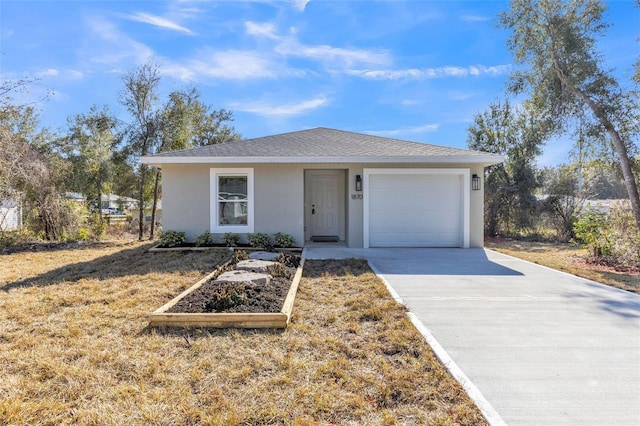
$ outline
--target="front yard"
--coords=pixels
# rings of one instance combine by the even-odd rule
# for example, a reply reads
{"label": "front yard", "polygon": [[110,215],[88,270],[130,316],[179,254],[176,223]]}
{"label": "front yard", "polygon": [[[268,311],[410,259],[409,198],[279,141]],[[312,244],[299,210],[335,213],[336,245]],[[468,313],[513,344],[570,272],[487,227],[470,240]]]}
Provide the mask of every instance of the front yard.
{"label": "front yard", "polygon": [[404,308],[395,303],[379,280],[362,261],[307,261],[295,304],[292,324],[284,331],[149,330],[146,315],[200,279],[228,257],[227,251],[148,253],[149,244],[124,242],[45,251],[16,253],[0,257],[0,424],[291,424],[304,425],[327,424],[485,424],[481,414],[439,362],[406,317]]}
{"label": "front yard", "polygon": [[522,241],[509,239],[490,239],[485,242],[485,247],[490,249],[535,263],[615,287],[640,294],[640,270],[632,268],[618,268],[604,264],[591,263],[587,261],[587,250],[578,246],[566,243],[551,243]]}

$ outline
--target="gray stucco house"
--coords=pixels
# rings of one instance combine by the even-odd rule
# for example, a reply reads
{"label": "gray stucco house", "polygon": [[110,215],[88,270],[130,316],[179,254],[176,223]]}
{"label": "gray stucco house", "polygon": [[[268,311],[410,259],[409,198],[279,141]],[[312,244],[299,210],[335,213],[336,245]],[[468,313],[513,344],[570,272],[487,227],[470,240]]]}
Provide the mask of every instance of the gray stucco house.
{"label": "gray stucco house", "polygon": [[161,167],[163,175],[163,229],[185,231],[190,241],[206,230],[218,235],[230,232],[241,234],[282,232],[293,236],[299,246],[310,241],[340,241],[351,247],[483,247],[483,174],[484,167],[504,161],[502,156],[486,153],[406,141],[325,128],[307,130],[142,157],[143,163]]}

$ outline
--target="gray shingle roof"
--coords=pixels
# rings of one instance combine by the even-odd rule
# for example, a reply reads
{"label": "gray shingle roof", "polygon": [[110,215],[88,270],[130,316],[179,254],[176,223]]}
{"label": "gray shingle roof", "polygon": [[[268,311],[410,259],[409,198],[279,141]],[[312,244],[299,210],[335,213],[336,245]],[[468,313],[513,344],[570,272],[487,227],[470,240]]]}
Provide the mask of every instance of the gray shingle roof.
{"label": "gray shingle roof", "polygon": [[501,157],[478,151],[474,151],[395,139],[320,127],[312,129],[221,144],[207,146],[186,150],[167,152],[146,157],[143,162],[153,164],[181,162],[192,163],[200,159],[209,161],[217,159],[227,162],[245,160],[252,163],[257,160],[272,161],[293,161],[297,159],[313,162],[345,162],[355,160],[361,161],[368,160],[376,161],[408,159],[424,161],[428,161],[432,158],[458,160],[464,158],[468,162],[472,161],[493,163],[501,161]]}

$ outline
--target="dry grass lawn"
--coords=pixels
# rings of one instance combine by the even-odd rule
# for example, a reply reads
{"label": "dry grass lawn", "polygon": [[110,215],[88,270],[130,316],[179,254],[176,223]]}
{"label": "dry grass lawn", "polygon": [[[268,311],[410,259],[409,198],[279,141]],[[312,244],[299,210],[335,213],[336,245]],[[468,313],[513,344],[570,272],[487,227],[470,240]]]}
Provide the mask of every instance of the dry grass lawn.
{"label": "dry grass lawn", "polygon": [[532,242],[513,240],[493,240],[485,242],[485,247],[535,263],[615,287],[640,294],[640,271],[628,269],[624,270],[617,270],[611,266],[593,264],[586,262],[587,250],[577,246],[565,243],[554,243]]}
{"label": "dry grass lawn", "polygon": [[393,301],[382,284],[363,261],[308,261],[297,297],[292,324],[286,331],[148,330],[146,316],[227,259],[227,251],[148,253],[149,243],[112,243],[82,248],[0,255],[0,424],[40,424],[161,425],[190,424],[231,425],[400,424],[469,425],[486,424],[478,410],[440,364],[405,315],[405,309]]}

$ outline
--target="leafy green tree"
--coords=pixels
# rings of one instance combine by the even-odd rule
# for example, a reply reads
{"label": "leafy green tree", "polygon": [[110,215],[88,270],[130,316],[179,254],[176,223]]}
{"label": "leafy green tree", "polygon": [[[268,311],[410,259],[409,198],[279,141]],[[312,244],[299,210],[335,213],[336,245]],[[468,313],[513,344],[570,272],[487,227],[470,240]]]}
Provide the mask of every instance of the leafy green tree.
{"label": "leafy green tree", "polygon": [[67,230],[75,221],[74,215],[61,195],[60,189],[66,173],[66,162],[54,153],[52,148],[55,136],[45,129],[39,128],[38,117],[32,105],[22,105],[14,102],[9,95],[14,91],[19,90],[33,81],[27,80],[20,80],[16,82],[4,82],[0,87],[0,199],[20,200],[24,202],[24,209],[28,214],[26,223],[48,240],[56,240],[64,238]]}
{"label": "leafy green tree", "polygon": [[623,178],[620,175],[620,171],[616,164],[609,161],[606,158],[591,160],[584,165],[582,173],[583,177],[583,186],[586,193],[590,199],[621,199],[627,197],[626,189]]}
{"label": "leafy green tree", "polygon": [[167,102],[162,106],[157,92],[160,84],[160,71],[157,65],[148,63],[132,71],[123,77],[125,88],[120,97],[120,102],[134,119],[126,129],[125,144],[122,153],[138,168],[140,213],[139,218],[139,238],[143,239],[144,227],[144,208],[146,200],[151,200],[151,210],[150,239],[154,238],[155,228],[156,206],[159,195],[161,174],[160,170],[148,167],[140,162],[140,157],[156,153],[233,141],[241,138],[232,125],[233,113],[223,109],[217,110],[205,105],[200,99],[200,93],[194,88],[174,91],[169,94]]}
{"label": "leafy green tree", "polygon": [[73,168],[71,179],[74,191],[84,194],[89,204],[99,210],[102,195],[111,191],[114,165],[111,152],[117,143],[117,121],[109,112],[107,106],[100,110],[93,105],[88,113],[75,115],[69,119],[69,134],[64,140],[64,151]]}
{"label": "leafy green tree", "polygon": [[133,164],[138,167],[138,197],[139,215],[138,236],[139,240],[144,240],[145,194],[148,186],[149,168],[146,164],[141,163],[140,157],[153,153],[160,140],[160,118],[157,92],[160,80],[159,67],[152,63],[147,63],[127,73],[123,78],[124,88],[120,95],[119,101],[129,113],[132,119],[125,131],[125,142],[124,151]]}
{"label": "leafy green tree", "polygon": [[574,231],[576,238],[588,247],[592,256],[597,257],[611,254],[611,245],[610,228],[607,222],[607,218],[606,214],[597,211],[593,209],[588,209],[579,220],[574,223]]}
{"label": "leafy green tree", "polygon": [[570,241],[574,236],[574,222],[577,221],[585,201],[586,192],[580,188],[579,171],[579,165],[575,164],[573,165],[563,165],[552,168],[548,168],[543,171],[543,178],[544,180],[543,191],[545,198],[542,204],[543,211],[549,215],[551,224],[556,230],[558,237],[564,241]]}
{"label": "leafy green tree", "polygon": [[[233,117],[232,112],[222,109],[216,110],[205,104],[200,100],[200,94],[197,89],[191,88],[170,93],[166,104],[160,113],[159,127],[160,143],[156,152],[162,152],[235,141],[241,138],[231,124]],[[155,173],[150,232],[150,238],[154,239],[154,234],[157,202],[159,195],[161,173],[160,169],[155,169]]]}
{"label": "leafy green tree", "polygon": [[468,130],[468,148],[505,155],[506,159],[504,163],[487,168],[485,179],[486,230],[489,235],[496,235],[502,232],[510,233],[514,230],[521,230],[532,226],[535,216],[536,200],[534,192],[541,184],[535,165],[535,159],[546,136],[544,123],[536,123],[524,108],[515,108],[507,101],[503,103],[492,103],[486,111],[475,116],[474,122]]}
{"label": "leafy green tree", "polygon": [[138,181],[135,169],[130,163],[126,153],[121,150],[112,151],[112,177],[111,184],[113,189],[112,193],[116,194],[136,198],[136,193],[138,189]]}
{"label": "leafy green tree", "polygon": [[512,32],[508,44],[517,63],[526,66],[513,73],[510,90],[516,93],[529,92],[532,111],[553,125],[555,132],[563,132],[572,127],[587,126],[590,132],[611,143],[616,153],[638,228],[640,228],[640,198],[631,160],[633,151],[637,149],[631,138],[638,133],[638,111],[637,98],[632,90],[625,90],[607,69],[603,69],[601,56],[597,49],[597,38],[603,36],[608,24],[603,21],[605,5],[597,0],[512,0],[508,11],[501,15],[501,25]]}

